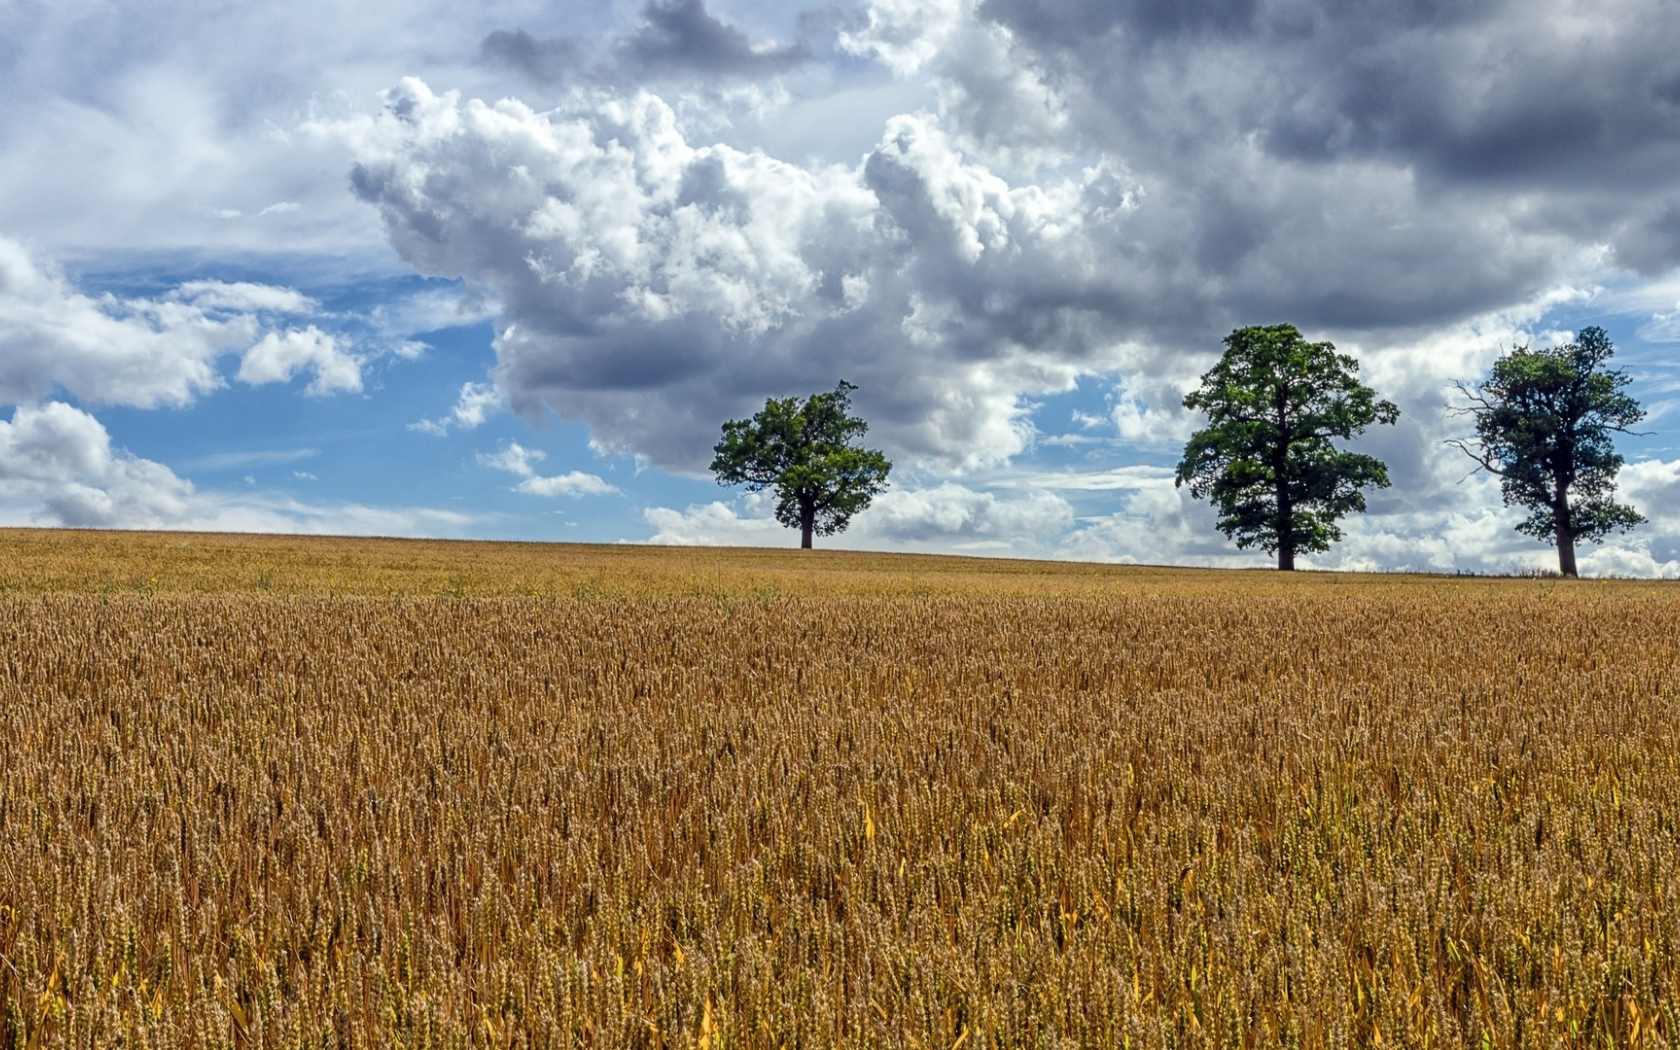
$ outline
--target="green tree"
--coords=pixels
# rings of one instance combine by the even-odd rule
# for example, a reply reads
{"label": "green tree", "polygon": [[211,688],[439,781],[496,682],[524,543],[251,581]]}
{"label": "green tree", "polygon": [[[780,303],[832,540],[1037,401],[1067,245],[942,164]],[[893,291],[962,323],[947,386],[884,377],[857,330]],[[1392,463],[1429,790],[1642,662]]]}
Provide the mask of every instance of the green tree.
{"label": "green tree", "polygon": [[725,422],[711,467],[721,485],[746,484],[751,492],[772,488],[776,496],[776,518],[781,524],[801,530],[801,548],[811,549],[813,535],[831,535],[846,528],[851,517],[868,506],[873,497],[885,489],[891,464],[880,451],[865,449],[856,444],[867,430],[867,422],[850,414],[850,393],[858,388],[842,380],[833,392],[813,394],[801,404],[798,398],[768,399],[763,410],[748,419]]}
{"label": "green tree", "polygon": [[1210,425],[1192,435],[1176,472],[1176,485],[1189,485],[1192,496],[1213,500],[1221,517],[1217,527],[1244,549],[1257,545],[1276,556],[1279,570],[1293,570],[1296,552],[1322,552],[1342,536],[1336,522],[1351,511],[1365,511],[1364,487],[1390,485],[1385,465],[1374,457],[1339,450],[1331,440],[1351,438],[1373,423],[1393,424],[1399,410],[1355,379],[1359,364],[1350,356],[1337,354],[1331,342],[1308,343],[1291,324],[1238,328],[1224,339],[1226,349],[1217,366],[1201,377],[1201,387],[1184,399],[1184,407],[1206,411]]}
{"label": "green tree", "polygon": [[1519,348],[1496,360],[1486,381],[1475,387],[1458,384],[1471,403],[1462,411],[1475,417],[1476,438],[1449,442],[1467,453],[1481,468],[1501,478],[1504,503],[1530,511],[1517,530],[1557,546],[1560,574],[1577,577],[1575,546],[1578,541],[1600,542],[1610,531],[1625,531],[1647,520],[1631,507],[1612,500],[1615,476],[1625,460],[1613,448],[1613,438],[1646,416],[1638,402],[1623,391],[1630,381],[1625,372],[1604,368],[1615,348],[1601,327],[1582,328],[1574,342],[1541,351]]}

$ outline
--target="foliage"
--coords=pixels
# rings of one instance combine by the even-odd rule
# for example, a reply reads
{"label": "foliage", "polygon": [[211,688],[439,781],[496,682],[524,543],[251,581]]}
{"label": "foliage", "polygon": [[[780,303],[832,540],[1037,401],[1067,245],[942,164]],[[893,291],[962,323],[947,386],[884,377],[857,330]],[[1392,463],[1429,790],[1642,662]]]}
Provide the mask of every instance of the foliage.
{"label": "foliage", "polygon": [[1330,342],[1308,343],[1291,324],[1243,327],[1225,337],[1226,350],[1218,364],[1201,378],[1201,388],[1184,398],[1184,407],[1206,411],[1210,425],[1192,435],[1177,470],[1176,485],[1189,485],[1193,497],[1212,499],[1220,513],[1219,529],[1245,549],[1255,545],[1278,555],[1280,569],[1293,569],[1295,553],[1323,551],[1342,536],[1336,522],[1348,513],[1365,510],[1364,487],[1388,487],[1386,465],[1373,457],[1337,449],[1331,439],[1349,439],[1373,423],[1393,424],[1399,409],[1356,380],[1358,364],[1351,356],[1337,354]]}
{"label": "foliage", "polygon": [[1576,576],[1574,542],[1582,540],[1598,542],[1613,531],[1625,531],[1646,520],[1631,507],[1612,500],[1615,477],[1625,459],[1614,450],[1613,437],[1645,417],[1644,409],[1623,390],[1631,381],[1625,372],[1604,367],[1615,351],[1604,329],[1591,327],[1580,330],[1574,342],[1543,350],[1520,348],[1496,361],[1486,381],[1475,388],[1460,386],[1472,404],[1464,410],[1475,417],[1475,441],[1453,441],[1482,468],[1500,477],[1505,504],[1530,511],[1517,530],[1558,546],[1562,573]]}
{"label": "foliage", "polygon": [[776,500],[775,518],[784,526],[801,529],[801,547],[810,549],[813,535],[830,535],[846,528],[852,516],[868,506],[873,497],[885,489],[891,464],[880,451],[861,448],[856,443],[868,429],[866,421],[850,414],[850,392],[858,388],[842,380],[833,392],[813,394],[801,404],[797,398],[768,399],[765,408],[748,420],[726,421],[711,467],[721,485],[745,484],[751,491],[774,489]]}

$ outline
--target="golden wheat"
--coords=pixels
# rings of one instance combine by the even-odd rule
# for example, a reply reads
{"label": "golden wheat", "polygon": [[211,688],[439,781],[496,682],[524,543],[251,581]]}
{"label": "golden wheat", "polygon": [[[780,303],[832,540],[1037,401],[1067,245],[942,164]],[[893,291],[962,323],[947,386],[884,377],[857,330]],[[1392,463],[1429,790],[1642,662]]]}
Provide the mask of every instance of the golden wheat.
{"label": "golden wheat", "polygon": [[[0,597],[0,1046],[129,1046],[1552,1046],[1669,1045],[1679,1037],[1680,593],[1652,585],[1211,574],[767,552],[660,552],[8,533],[8,592]],[[223,544],[231,593],[213,593],[213,570],[170,569],[169,543]],[[259,554],[270,566],[267,588],[248,571]]]}

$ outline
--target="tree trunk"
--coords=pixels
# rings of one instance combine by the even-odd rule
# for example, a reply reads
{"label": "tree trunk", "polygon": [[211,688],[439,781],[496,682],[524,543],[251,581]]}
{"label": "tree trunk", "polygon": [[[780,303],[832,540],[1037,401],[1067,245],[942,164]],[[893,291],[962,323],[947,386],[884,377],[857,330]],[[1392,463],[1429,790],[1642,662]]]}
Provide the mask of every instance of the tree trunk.
{"label": "tree trunk", "polygon": [[815,510],[814,502],[801,501],[800,508],[801,538],[801,549],[812,549],[813,541]]}
{"label": "tree trunk", "polygon": [[1554,509],[1555,523],[1555,536],[1558,553],[1560,574],[1566,578],[1578,578],[1575,550],[1575,540],[1570,511],[1566,501]]}
{"label": "tree trunk", "polygon": [[1278,536],[1279,543],[1277,551],[1278,571],[1291,571],[1295,570],[1292,522],[1293,508],[1284,474],[1283,457],[1279,456],[1274,468],[1277,480],[1276,485]]}

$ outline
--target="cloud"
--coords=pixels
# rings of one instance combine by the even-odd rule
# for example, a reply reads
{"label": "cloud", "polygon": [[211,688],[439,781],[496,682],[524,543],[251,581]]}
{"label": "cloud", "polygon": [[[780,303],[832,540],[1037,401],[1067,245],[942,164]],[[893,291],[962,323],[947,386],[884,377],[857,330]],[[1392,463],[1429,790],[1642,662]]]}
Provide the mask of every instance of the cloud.
{"label": "cloud", "polygon": [[992,543],[1004,549],[1034,548],[1053,540],[1074,523],[1074,512],[1067,501],[1054,493],[1038,490],[1014,497],[999,497],[996,493],[977,491],[951,481],[931,488],[912,489],[895,487],[880,495],[858,519],[862,534],[873,540],[901,543],[940,541],[958,546]]}
{"label": "cloud", "polygon": [[291,449],[250,451],[231,451],[207,454],[193,459],[188,465],[190,469],[223,470],[259,465],[277,465],[291,463],[316,457],[321,451],[312,447]]}
{"label": "cloud", "polygon": [[484,61],[511,68],[540,83],[550,83],[586,73],[588,53],[586,40],[573,36],[538,38],[522,29],[493,31],[480,42],[480,55]]}
{"label": "cloud", "polygon": [[564,475],[546,477],[540,476],[528,477],[516,486],[516,491],[544,497],[562,496],[575,497],[618,493],[618,489],[597,476],[579,471],[571,471]]}
{"label": "cloud", "polygon": [[[1071,506],[1059,496],[1043,491],[1001,496],[950,482],[927,488],[894,487],[877,497],[868,508],[856,516],[847,531],[830,540],[828,545],[851,549],[921,549],[987,551],[1042,556],[1053,550],[1057,539],[1075,522]],[[655,506],[644,511],[644,520],[656,529],[650,544],[784,546],[792,534],[773,519],[773,496],[760,492],[742,497],[737,506],[722,502],[692,505],[684,510]]]}
{"label": "cloud", "polygon": [[86,400],[143,407],[184,404],[222,383],[213,366],[216,358],[255,339],[257,326],[250,315],[218,316],[201,304],[175,300],[120,300],[110,295],[96,299],[76,291],[58,271],[37,264],[20,244],[0,236],[0,346],[0,402],[20,403],[37,399],[62,389]]}
{"label": "cloud", "polygon": [[0,422],[0,505],[30,507],[43,523],[73,527],[153,527],[177,522],[188,516],[192,486],[160,464],[113,450],[106,429],[92,416],[63,403],[51,402],[39,407],[23,406],[14,409],[10,422]]}
{"label": "cloud", "polygon": [[662,507],[647,508],[643,513],[644,520],[656,530],[647,543],[658,545],[681,546],[785,546],[786,531],[773,517],[753,515],[743,517],[731,506],[718,500],[707,504],[691,505],[684,510]]}
{"label": "cloud", "polygon": [[[1567,0],[1520,4],[1360,4],[1256,0],[1168,5],[1134,2],[1094,5],[1078,0],[985,0],[974,15],[1008,32],[1022,63],[1057,84],[1073,142],[1123,158],[1150,194],[1146,207],[1180,219],[1198,269],[1227,278],[1229,302],[1289,306],[1292,320],[1351,327],[1423,323],[1522,300],[1557,278],[1574,248],[1611,244],[1623,264],[1653,274],[1680,264],[1680,244],[1671,235],[1680,182],[1680,23],[1665,0],[1634,0],[1591,7]],[[1270,269],[1287,279],[1274,290],[1258,283]]]}
{"label": "cloud", "polygon": [[515,486],[514,491],[543,497],[618,494],[619,490],[599,476],[578,471],[556,476],[541,476],[536,473],[535,464],[547,457],[541,450],[528,449],[512,441],[505,449],[493,455],[480,455],[479,460],[485,465],[520,476],[523,480]]}
{"label": "cloud", "polygon": [[[1350,516],[1341,522],[1345,537],[1327,552],[1299,558],[1304,569],[1502,574],[1557,570],[1556,548],[1515,531],[1524,514],[1501,505],[1497,480],[1483,473],[1466,478],[1460,467],[1453,483],[1421,485],[1417,491],[1378,490],[1369,496],[1374,513]],[[1074,526],[1050,538],[1046,545],[1057,556],[1087,561],[1266,568],[1276,559],[1258,550],[1240,551],[1217,531],[1213,508],[1172,484],[1171,471],[1127,468],[1093,475],[1039,475],[1030,482],[1068,493],[1100,496],[1101,513],[1081,517]],[[1632,532],[1578,547],[1578,558],[1584,575],[1680,576],[1680,461],[1650,460],[1627,464],[1619,479],[1620,496],[1652,519]],[[1435,474],[1452,473],[1444,463]]]}
{"label": "cloud", "polygon": [[[841,377],[861,385],[857,402],[890,452],[935,471],[971,471],[1006,462],[1032,447],[1031,401],[1095,374],[1118,380],[1113,418],[1122,443],[1156,448],[1182,441],[1192,421],[1177,403],[1233,326],[1280,320],[1389,356],[1490,316],[1532,315],[1604,268],[1613,215],[1588,231],[1494,177],[1448,176],[1456,168],[1375,140],[1317,153],[1283,145],[1284,104],[1300,94],[1258,76],[1267,54],[1229,26],[1263,23],[1272,34],[1281,13],[1202,10],[1168,18],[1146,4],[1100,15],[1077,6],[875,0],[839,44],[935,86],[941,110],[894,115],[857,165],[798,164],[705,138],[669,101],[643,88],[576,96],[548,113],[509,99],[489,105],[408,80],[389,93],[384,115],[330,126],[357,156],[353,185],[383,216],[393,247],[421,272],[483,284],[499,302],[496,383],[514,409],[532,420],[551,412],[589,425],[597,445],[679,471],[699,471],[721,420],[752,412],[767,397],[825,388]],[[1300,91],[1320,89],[1313,70],[1344,37],[1306,28],[1307,43],[1279,38]],[[1434,24],[1413,45],[1438,37],[1489,40],[1487,20]],[[1421,351],[1391,373],[1408,386],[1438,371]],[[1117,70],[1093,37],[1124,47],[1138,69]],[[1567,179],[1535,176],[1535,193],[1563,193]]]}
{"label": "cloud", "polygon": [[708,11],[703,0],[650,0],[641,7],[639,25],[597,51],[586,38],[572,35],[538,38],[522,29],[493,31],[481,41],[480,56],[487,62],[511,68],[542,84],[585,80],[606,83],[634,83],[681,78],[762,78],[787,72],[812,60],[810,48],[802,43],[779,46],[755,43],[747,34]]}
{"label": "cloud", "polygon": [[304,315],[316,313],[320,306],[312,299],[292,289],[248,282],[225,282],[210,280],[185,282],[178,286],[166,297],[171,300],[185,302],[203,310],[220,310],[248,313],[262,312]]}
{"label": "cloud", "polygon": [[367,342],[380,347],[401,360],[417,360],[432,347],[414,336],[479,324],[495,316],[499,308],[478,290],[461,287],[451,281],[446,287],[429,286],[413,291],[399,291],[382,297],[360,316],[350,315],[357,322],[367,327]]}
{"label": "cloud", "polygon": [[343,349],[338,338],[311,325],[301,330],[289,330],[283,333],[270,332],[244,353],[237,375],[239,380],[253,386],[288,381],[300,372],[311,371],[315,374],[305,392],[313,396],[324,396],[337,392],[359,392],[362,388],[361,361]]}
{"label": "cloud", "polygon": [[505,400],[493,384],[463,383],[456,404],[449,414],[437,420],[424,420],[411,424],[409,428],[440,436],[446,435],[452,427],[463,430],[473,429],[482,424],[489,415],[505,408]]}
{"label": "cloud", "polygon": [[[306,502],[283,494],[257,492],[234,497],[221,494],[204,494],[191,506],[189,515],[169,527],[190,530],[354,536],[468,537],[483,529],[482,517],[455,511],[426,507],[377,507],[345,501]],[[125,523],[116,527],[133,527]]]}
{"label": "cloud", "polygon": [[1091,492],[1136,490],[1158,485],[1163,482],[1170,483],[1174,473],[1172,469],[1149,466],[1128,466],[1099,471],[1063,472],[1040,471],[1022,474],[1012,480],[1016,487],[1040,488],[1055,491],[1080,491]]}
{"label": "cloud", "polygon": [[667,74],[674,69],[713,75],[760,76],[784,72],[810,59],[809,49],[800,44],[777,47],[754,44],[746,34],[709,13],[701,0],[649,0],[641,10],[642,22],[633,33],[615,43],[614,51],[621,62],[644,73]]}
{"label": "cloud", "polygon": [[1097,322],[1114,290],[1078,230],[1092,222],[1085,205],[1109,192],[1107,171],[1084,173],[1050,185],[1015,186],[968,158],[928,117],[897,117],[876,150],[857,167],[803,167],[720,144],[691,146],[665,102],[645,92],[582,112],[539,113],[517,102],[464,102],[411,79],[392,92],[385,115],[334,126],[360,157],[352,183],[384,216],[394,247],[421,272],[483,284],[504,306],[498,325],[496,383],[516,410],[534,419],[549,410],[590,425],[600,445],[676,469],[699,470],[723,419],[752,412],[769,396],[829,388],[840,378],[859,384],[859,405],[886,441],[909,455],[958,467],[997,462],[1027,447],[1024,394],[1069,389],[1079,374],[1110,364],[1111,336]]}
{"label": "cloud", "polygon": [[1068,116],[1066,99],[1018,48],[1013,31],[1000,24],[976,16],[976,4],[962,0],[876,0],[865,7],[863,25],[840,32],[837,42],[843,51],[876,58],[901,78],[923,73],[933,84],[943,113],[964,149],[1027,172],[1042,163],[1064,159]]}
{"label": "cloud", "polygon": [[1142,564],[1169,564],[1230,567],[1247,567],[1266,564],[1265,555],[1239,551],[1215,529],[1216,516],[1207,504],[1191,498],[1187,490],[1174,487],[1171,477],[1137,472],[1105,479],[1121,509],[1107,513],[1082,517],[1076,527],[1057,538],[1053,548],[1057,556],[1074,560]]}
{"label": "cloud", "polygon": [[[15,103],[0,118],[0,226],[108,273],[155,250],[297,267],[410,267],[472,288],[468,304],[435,285],[356,328],[285,285],[197,281],[135,299],[92,294],[10,241],[0,245],[0,403],[39,406],[52,397],[147,407],[188,404],[232,378],[305,381],[313,392],[357,389],[377,353],[415,353],[414,328],[494,318],[497,368],[424,428],[472,428],[502,400],[529,420],[551,413],[589,425],[594,446],[688,473],[702,469],[721,420],[751,414],[767,398],[856,382],[870,437],[926,484],[1015,500],[1040,446],[1032,415],[1046,394],[1107,387],[1110,411],[1075,437],[1100,441],[1102,472],[1083,487],[1044,482],[1075,511],[1055,549],[1148,560],[1236,558],[1198,506],[1155,478],[1119,488],[1110,466],[1131,455],[1159,463],[1197,422],[1177,402],[1235,325],[1288,321],[1359,356],[1369,382],[1402,405],[1402,424],[1366,436],[1397,480],[1342,544],[1347,564],[1513,565],[1547,550],[1507,544],[1497,495],[1441,450],[1450,380],[1475,378],[1502,346],[1532,338],[1549,309],[1638,312],[1642,339],[1675,339],[1680,296],[1662,282],[1680,261],[1680,27],[1667,0],[1353,4],[1316,0],[873,0],[802,19],[792,45],[694,0],[556,12],[499,3],[343,10],[308,0],[274,11],[163,2],[140,9],[37,4],[0,12],[1,78]],[[903,542],[989,543],[995,507],[947,493]],[[1602,555],[1672,561],[1654,527]],[[1662,506],[1665,482],[1628,467],[1629,491]],[[378,117],[360,114],[361,101],[407,72]],[[967,521],[949,535],[928,522]]]}
{"label": "cloud", "polygon": [[316,373],[308,391],[315,394],[361,389],[360,363],[341,348],[336,337],[314,328],[270,330],[274,317],[315,312],[317,304],[292,289],[251,283],[187,282],[158,298],[92,297],[76,289],[59,271],[37,261],[17,242],[0,236],[0,342],[7,350],[0,358],[0,403],[30,403],[63,390],[85,401],[147,408],[186,404],[224,384],[215,364],[222,355],[243,350],[239,379],[252,384],[281,381],[306,368]]}
{"label": "cloud", "polygon": [[1618,496],[1648,518],[1648,523],[1635,529],[1633,533],[1618,537],[1601,548],[1582,548],[1580,561],[1584,572],[1674,578],[1680,575],[1680,460],[1650,459],[1627,464],[1618,475]]}
{"label": "cloud", "polygon": [[486,70],[475,67],[470,44],[498,26],[535,15],[544,25],[571,12],[541,11],[519,0],[493,0],[467,5],[433,0],[371,1],[351,11],[327,0],[292,0],[282,8],[232,4],[210,8],[184,0],[155,0],[141,5],[0,5],[0,83],[9,101],[0,122],[0,230],[30,239],[70,265],[91,261],[105,269],[116,257],[148,263],[164,252],[200,261],[309,267],[314,285],[325,272],[337,277],[392,270],[375,218],[343,190],[344,157],[336,148],[296,133],[298,122],[318,113],[338,113],[404,74],[420,73],[497,88]]}
{"label": "cloud", "polygon": [[85,411],[60,402],[15,407],[9,420],[0,420],[0,521],[6,524],[101,528],[425,536],[465,534],[478,523],[472,515],[426,508],[373,508],[345,502],[310,504],[286,496],[260,492],[233,495],[201,492],[166,466],[114,447],[104,426]]}
{"label": "cloud", "polygon": [[937,57],[949,39],[960,31],[966,15],[966,5],[958,0],[937,0],[920,4],[912,0],[877,0],[863,8],[863,25],[841,31],[837,42],[844,51],[878,58],[898,76],[911,76]]}

